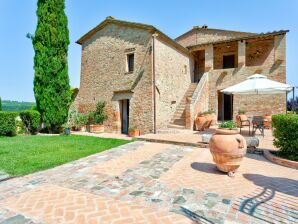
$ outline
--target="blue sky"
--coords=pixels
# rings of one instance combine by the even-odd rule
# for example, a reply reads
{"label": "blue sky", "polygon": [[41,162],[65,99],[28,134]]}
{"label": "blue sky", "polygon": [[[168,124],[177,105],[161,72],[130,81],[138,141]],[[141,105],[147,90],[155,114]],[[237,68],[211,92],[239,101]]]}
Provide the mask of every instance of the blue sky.
{"label": "blue sky", "polygon": [[[207,24],[210,28],[217,28],[255,32],[264,32],[285,29],[291,30],[287,35],[287,83],[298,86],[297,54],[298,50],[298,0],[254,0],[246,1],[228,0],[222,1],[208,0],[200,1],[196,0],[184,1],[173,0],[169,1],[153,0],[148,1],[132,0],[127,1],[99,0],[66,0],[66,12],[68,17],[71,43],[69,47],[69,73],[71,85],[79,88],[81,47],[74,42],[80,37],[110,15],[120,19],[152,24],[171,37],[174,38],[187,31],[195,25]],[[37,20],[35,12],[37,0],[0,0],[0,41],[1,45],[0,52],[0,97],[7,100],[34,101],[33,86],[33,59],[34,53],[31,42],[26,36],[27,32],[34,33]]]}

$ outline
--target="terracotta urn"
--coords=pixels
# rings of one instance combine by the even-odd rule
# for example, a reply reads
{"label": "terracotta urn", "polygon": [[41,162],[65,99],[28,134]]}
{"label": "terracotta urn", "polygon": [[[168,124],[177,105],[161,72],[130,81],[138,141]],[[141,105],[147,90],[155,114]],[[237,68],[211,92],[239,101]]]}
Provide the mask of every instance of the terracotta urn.
{"label": "terracotta urn", "polygon": [[266,129],[270,129],[271,128],[272,120],[272,116],[268,114],[264,116],[263,115],[264,121],[264,126]]}
{"label": "terracotta urn", "polygon": [[140,131],[138,130],[128,130],[128,133],[130,137],[136,137],[140,135]]}
{"label": "terracotta urn", "polygon": [[216,129],[216,133],[212,136],[209,143],[210,151],[213,157],[213,161],[215,162],[217,167],[220,171],[225,172],[229,174],[229,176],[233,176],[235,171],[238,169],[244,156],[246,155],[247,146],[246,142],[243,136],[238,133],[237,129],[224,129],[218,128],[220,129]]}
{"label": "terracotta urn", "polygon": [[211,114],[206,114],[205,116],[207,123],[208,121],[207,126],[204,127],[207,129],[209,129],[212,124],[213,120],[213,118]]}
{"label": "terracotta urn", "polygon": [[212,113],[211,116],[212,121],[211,125],[216,125],[217,119],[217,117],[215,113]]}
{"label": "terracotta urn", "polygon": [[201,115],[198,115],[196,119],[195,120],[195,129],[201,131],[205,130],[204,129],[204,125],[207,120],[205,116]]}
{"label": "terracotta urn", "polygon": [[95,125],[90,125],[90,132],[95,133],[103,133],[104,131],[104,125],[100,124],[93,124]]}

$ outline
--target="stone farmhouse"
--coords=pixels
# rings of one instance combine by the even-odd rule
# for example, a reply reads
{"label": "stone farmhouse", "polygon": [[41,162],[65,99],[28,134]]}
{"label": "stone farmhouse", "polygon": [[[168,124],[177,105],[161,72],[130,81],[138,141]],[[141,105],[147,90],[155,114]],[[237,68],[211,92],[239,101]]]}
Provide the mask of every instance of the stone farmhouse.
{"label": "stone farmhouse", "polygon": [[127,133],[129,126],[137,126],[141,133],[147,133],[154,132],[159,129],[168,127],[193,129],[194,120],[198,113],[213,109],[220,120],[223,108],[225,120],[234,119],[239,110],[245,110],[248,114],[259,115],[282,113],[286,113],[286,94],[266,95],[224,95],[224,106],[221,105],[221,90],[245,80],[249,76],[258,73],[264,74],[270,79],[286,83],[286,67],[285,54],[286,42],[285,38],[288,30],[283,30],[265,33],[256,33],[233,31],[209,28],[205,25],[201,27],[195,26],[189,31],[174,39],[171,38],[153,26],[139,23],[118,20],[108,16],[104,21],[79,39],[77,43],[82,45],[80,89],[75,103],[79,111],[84,113],[94,109],[97,102],[101,100],[108,102],[106,108],[109,118],[104,124],[107,132]]}

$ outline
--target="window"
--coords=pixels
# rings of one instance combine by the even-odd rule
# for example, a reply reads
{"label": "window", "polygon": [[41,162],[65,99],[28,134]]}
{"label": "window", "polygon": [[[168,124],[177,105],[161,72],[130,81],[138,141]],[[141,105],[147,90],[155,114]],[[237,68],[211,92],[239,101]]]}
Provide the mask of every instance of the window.
{"label": "window", "polygon": [[230,68],[235,68],[235,55],[225,55],[227,56],[223,56],[223,69]]}
{"label": "window", "polygon": [[187,65],[184,65],[184,74],[187,74]]}
{"label": "window", "polygon": [[129,72],[133,72],[134,70],[134,54],[128,54],[127,57],[127,71]]}

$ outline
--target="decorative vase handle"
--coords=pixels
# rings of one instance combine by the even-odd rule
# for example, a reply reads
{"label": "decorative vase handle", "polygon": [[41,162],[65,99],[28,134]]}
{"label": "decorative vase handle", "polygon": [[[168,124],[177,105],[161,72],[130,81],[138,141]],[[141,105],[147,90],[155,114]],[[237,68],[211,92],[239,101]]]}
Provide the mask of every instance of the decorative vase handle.
{"label": "decorative vase handle", "polygon": [[239,149],[244,148],[244,145],[243,138],[236,137],[236,141],[237,140],[239,144],[238,148],[241,148]]}

